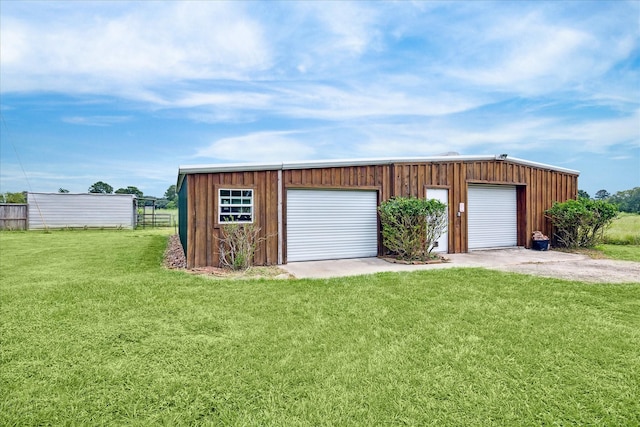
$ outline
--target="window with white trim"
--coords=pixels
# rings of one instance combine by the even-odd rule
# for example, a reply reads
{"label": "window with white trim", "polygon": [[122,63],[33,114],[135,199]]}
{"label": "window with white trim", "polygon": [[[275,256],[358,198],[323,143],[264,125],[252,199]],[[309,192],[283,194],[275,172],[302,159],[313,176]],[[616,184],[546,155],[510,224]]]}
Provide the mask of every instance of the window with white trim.
{"label": "window with white trim", "polygon": [[253,189],[226,189],[222,188],[218,190],[218,219],[219,223],[253,223]]}

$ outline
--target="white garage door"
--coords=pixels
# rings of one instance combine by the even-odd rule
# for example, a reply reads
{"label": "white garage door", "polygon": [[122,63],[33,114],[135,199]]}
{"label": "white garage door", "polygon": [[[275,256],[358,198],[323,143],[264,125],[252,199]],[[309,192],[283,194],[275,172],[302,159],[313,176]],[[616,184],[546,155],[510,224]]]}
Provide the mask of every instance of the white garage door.
{"label": "white garage door", "polygon": [[377,193],[373,191],[311,190],[298,190],[292,189],[287,191],[287,262],[314,260],[368,257],[377,256]]}
{"label": "white garage door", "polygon": [[505,185],[469,185],[467,210],[468,214],[468,250],[485,248],[517,246],[517,216],[516,187]]}

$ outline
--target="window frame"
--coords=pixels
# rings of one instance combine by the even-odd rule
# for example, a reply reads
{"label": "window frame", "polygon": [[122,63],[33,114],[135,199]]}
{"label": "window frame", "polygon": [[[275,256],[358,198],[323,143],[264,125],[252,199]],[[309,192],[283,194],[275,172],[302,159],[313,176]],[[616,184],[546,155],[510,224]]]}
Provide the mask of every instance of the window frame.
{"label": "window frame", "polygon": [[[255,211],[256,201],[255,188],[248,186],[220,185],[215,188],[217,209],[216,210],[216,218],[215,222],[218,226],[224,224],[251,224],[255,222]],[[226,207],[232,209],[239,209],[239,212],[225,212],[221,211]],[[241,216],[250,216],[250,219],[238,220]],[[225,217],[232,218],[237,218],[234,220],[224,220]],[[222,191],[228,191],[229,194],[223,196]],[[249,212],[246,213],[241,211],[248,208]],[[239,200],[239,203],[233,203],[234,199]],[[230,203],[223,203],[224,200],[228,200]],[[251,192],[248,197],[245,192]],[[238,191],[241,194],[233,194]],[[250,203],[243,203],[248,200]]]}

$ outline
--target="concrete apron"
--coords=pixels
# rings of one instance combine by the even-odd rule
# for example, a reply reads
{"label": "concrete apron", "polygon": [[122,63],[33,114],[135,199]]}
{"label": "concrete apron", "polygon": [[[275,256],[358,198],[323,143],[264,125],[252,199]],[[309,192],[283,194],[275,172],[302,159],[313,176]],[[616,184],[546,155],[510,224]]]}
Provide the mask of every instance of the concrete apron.
{"label": "concrete apron", "polygon": [[326,278],[351,276],[384,272],[397,272],[462,267],[479,267],[502,270],[509,270],[511,266],[522,264],[537,264],[554,263],[568,261],[577,261],[589,259],[583,255],[552,251],[537,251],[520,248],[509,248],[505,249],[479,250],[463,254],[445,254],[451,262],[436,264],[425,264],[409,265],[392,263],[378,258],[366,258],[294,262],[279,266],[297,278]]}

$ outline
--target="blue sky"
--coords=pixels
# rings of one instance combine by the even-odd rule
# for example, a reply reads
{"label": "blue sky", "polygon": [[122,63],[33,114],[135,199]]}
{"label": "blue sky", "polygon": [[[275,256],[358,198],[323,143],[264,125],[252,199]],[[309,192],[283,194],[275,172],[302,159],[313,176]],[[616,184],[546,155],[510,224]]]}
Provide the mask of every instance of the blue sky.
{"label": "blue sky", "polygon": [[601,188],[613,193],[640,185],[640,1],[487,2],[473,1],[435,2],[287,2],[49,1],[37,2],[0,0],[0,83],[1,101],[0,192],[29,190],[85,192],[95,181],[105,181],[115,188],[135,186],[150,196],[160,196],[176,181],[179,165],[439,155],[451,151],[466,155],[499,153],[581,171],[578,186],[593,195]]}

